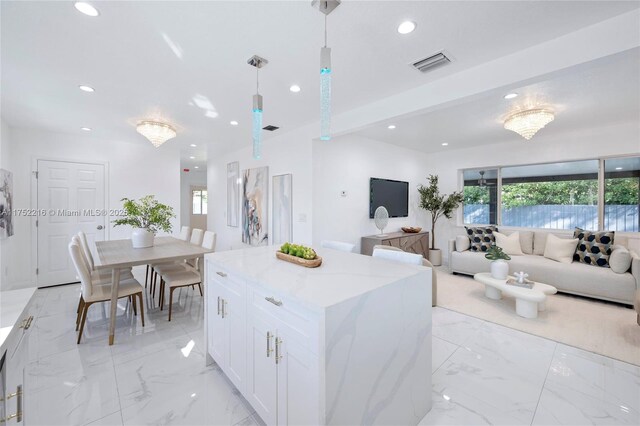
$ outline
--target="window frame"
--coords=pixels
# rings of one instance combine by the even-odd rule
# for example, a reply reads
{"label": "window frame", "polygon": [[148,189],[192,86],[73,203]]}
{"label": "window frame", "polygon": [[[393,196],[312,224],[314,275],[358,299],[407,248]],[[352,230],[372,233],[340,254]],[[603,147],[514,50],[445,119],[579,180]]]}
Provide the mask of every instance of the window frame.
{"label": "window frame", "polygon": [[[521,163],[505,165],[483,166],[477,166],[458,169],[458,190],[464,192],[464,172],[468,170],[489,169],[497,169],[497,206],[496,219],[496,224],[464,223],[464,204],[457,209],[457,226],[461,227],[468,226],[486,226],[493,225],[510,229],[514,229],[541,230],[559,232],[572,232],[572,230],[557,228],[539,228],[519,226],[510,226],[502,225],[502,169],[511,167],[544,165],[570,162],[585,161],[598,161],[598,174],[597,181],[598,192],[597,197],[598,227],[597,231],[603,231],[605,220],[605,163],[607,160],[640,157],[638,154],[623,154],[606,156],[570,159],[561,159],[553,161],[530,163]],[[634,231],[615,231],[618,233],[634,233]]]}
{"label": "window frame", "polygon": [[[192,187],[191,190],[191,215],[198,216],[206,216],[208,212],[207,213],[203,213],[204,210],[203,207],[206,203],[207,202],[203,202],[203,198],[202,193],[208,191],[207,188],[202,188]],[[200,213],[195,213],[194,208],[194,199],[196,191],[200,193]]]}

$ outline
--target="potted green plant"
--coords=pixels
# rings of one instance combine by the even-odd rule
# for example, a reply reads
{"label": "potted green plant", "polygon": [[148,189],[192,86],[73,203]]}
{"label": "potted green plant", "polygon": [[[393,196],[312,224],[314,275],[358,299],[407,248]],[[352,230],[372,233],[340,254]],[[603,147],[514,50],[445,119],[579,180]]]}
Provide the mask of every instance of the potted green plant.
{"label": "potted green plant", "polygon": [[435,248],[435,226],[439,218],[443,216],[450,220],[453,213],[464,200],[462,192],[454,192],[449,195],[441,195],[439,191],[437,175],[428,175],[428,186],[418,185],[418,191],[420,195],[420,200],[419,207],[425,210],[431,214],[431,248],[429,252],[429,260],[435,266],[441,265],[442,261],[441,249]]}
{"label": "potted green plant", "polygon": [[132,236],[132,244],[134,248],[143,248],[153,246],[155,234],[161,230],[168,233],[172,231],[171,219],[176,217],[172,207],[159,203],[152,194],[139,199],[138,201],[127,198],[122,198],[123,204],[124,216],[113,221],[114,226],[128,225],[133,227]]}
{"label": "potted green plant", "polygon": [[491,260],[491,276],[496,279],[502,280],[507,278],[509,270],[509,267],[507,261],[512,259],[508,254],[504,253],[503,249],[496,245],[492,245],[487,251],[484,258]]}

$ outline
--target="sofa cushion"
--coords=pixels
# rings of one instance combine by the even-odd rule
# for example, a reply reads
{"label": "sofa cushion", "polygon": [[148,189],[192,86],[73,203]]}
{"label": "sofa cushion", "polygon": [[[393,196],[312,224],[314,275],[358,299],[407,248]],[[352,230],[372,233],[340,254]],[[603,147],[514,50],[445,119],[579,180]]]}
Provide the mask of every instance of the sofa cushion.
{"label": "sofa cushion", "polygon": [[557,237],[550,233],[547,237],[544,254],[544,257],[562,263],[568,264],[572,263],[574,253],[579,240],[578,238],[570,239],[564,239]]}
{"label": "sofa cushion", "polygon": [[469,250],[470,246],[470,240],[467,236],[461,235],[463,236],[458,235],[460,236],[456,236],[456,240],[455,247],[456,251],[460,252],[464,251]]}
{"label": "sofa cushion", "polygon": [[485,252],[495,243],[495,237],[493,233],[498,231],[498,227],[491,225],[484,227],[469,227],[465,226],[470,242],[470,250],[476,252],[480,251]]}
{"label": "sofa cushion", "polygon": [[501,232],[506,235],[510,235],[514,233],[514,232],[518,232],[520,236],[520,241],[521,249],[524,254],[533,254],[533,247],[534,231],[528,231],[520,229],[521,230],[509,230],[503,229]]}
{"label": "sofa cushion", "polygon": [[545,248],[548,235],[553,235],[559,238],[569,239],[573,236],[570,234],[554,233],[547,231],[535,231],[533,238],[533,254],[536,255],[543,256]]}
{"label": "sofa cushion", "polygon": [[605,267],[609,268],[609,257],[611,254],[611,248],[613,244],[615,233],[614,231],[588,231],[576,227],[574,233],[574,238],[578,238],[579,242],[575,253],[573,257],[574,261],[596,266]]}
{"label": "sofa cushion", "polygon": [[612,271],[619,274],[627,272],[630,269],[632,260],[631,253],[624,246],[620,245],[614,245],[609,259],[609,264]]}
{"label": "sofa cushion", "polygon": [[516,231],[508,236],[499,232],[494,233],[496,245],[502,249],[508,255],[524,255],[524,254],[521,248],[520,239],[520,234]]}

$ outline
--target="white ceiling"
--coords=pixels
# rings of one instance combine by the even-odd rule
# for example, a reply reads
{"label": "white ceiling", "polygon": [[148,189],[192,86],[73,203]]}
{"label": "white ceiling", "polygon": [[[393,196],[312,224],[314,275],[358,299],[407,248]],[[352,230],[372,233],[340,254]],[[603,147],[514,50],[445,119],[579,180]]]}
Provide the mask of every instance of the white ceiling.
{"label": "white ceiling", "polygon": [[[148,143],[134,131],[135,120],[156,114],[178,125],[179,136],[166,144],[182,147],[183,167],[205,163],[207,145],[232,149],[250,145],[251,96],[255,90],[255,71],[245,61],[255,53],[269,59],[269,65],[261,71],[261,91],[265,99],[265,123],[282,127],[279,133],[318,119],[318,57],[323,35],[323,15],[311,8],[309,0],[293,1],[125,2],[95,2],[102,15],[94,19],[78,13],[70,2],[5,1],[1,2],[2,116],[10,126],[34,128],[76,134],[82,126],[93,127],[92,137]],[[339,113],[542,42],[639,7],[637,2],[597,1],[572,2],[560,1],[422,1],[345,1],[329,18],[329,46],[333,48],[333,113]],[[408,63],[444,49],[453,57],[454,63],[424,75],[409,67]],[[414,33],[401,37],[395,29],[403,19],[412,19],[419,25]],[[471,108],[468,113],[482,126],[498,117],[488,115],[480,108]],[[91,95],[76,89],[79,84],[89,84],[97,90]],[[297,95],[289,92],[288,87],[295,82],[303,88]],[[206,103],[218,113],[218,118],[206,117]],[[239,127],[229,126],[230,119],[240,121]],[[435,133],[428,140],[435,141],[444,133]],[[423,147],[424,138],[411,142]]]}
{"label": "white ceiling", "polygon": [[[547,107],[555,112],[555,120],[534,136],[534,140],[581,128],[587,128],[620,122],[638,121],[640,114],[640,47],[539,77],[532,80],[466,98],[449,105],[442,105],[421,114],[377,124],[356,132],[360,135],[405,147],[428,152],[433,152],[507,142],[526,142],[521,136],[503,128],[504,119],[512,112],[533,107]],[[506,100],[503,96],[514,91],[520,95],[514,99]],[[397,127],[393,131],[387,128],[391,123]]]}

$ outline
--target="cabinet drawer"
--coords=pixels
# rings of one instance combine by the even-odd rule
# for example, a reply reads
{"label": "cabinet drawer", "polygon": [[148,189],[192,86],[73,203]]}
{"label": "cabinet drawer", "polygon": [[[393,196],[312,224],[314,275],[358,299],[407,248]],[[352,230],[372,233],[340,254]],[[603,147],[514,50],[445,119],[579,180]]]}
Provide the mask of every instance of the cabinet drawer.
{"label": "cabinet drawer", "polygon": [[[266,291],[260,287],[250,286],[248,289],[248,306],[249,314],[256,313],[260,316],[260,313],[267,314],[275,319],[279,333],[282,332],[299,343],[306,346],[316,355],[318,351],[319,321],[317,316],[306,311],[293,304],[288,301]],[[274,300],[276,303],[281,302],[281,304],[277,305],[267,300],[267,298]]]}
{"label": "cabinet drawer", "polygon": [[244,297],[246,293],[246,285],[237,275],[229,271],[225,268],[220,267],[217,265],[209,263],[207,273],[207,282],[214,283],[220,285],[226,288],[241,297]]}

